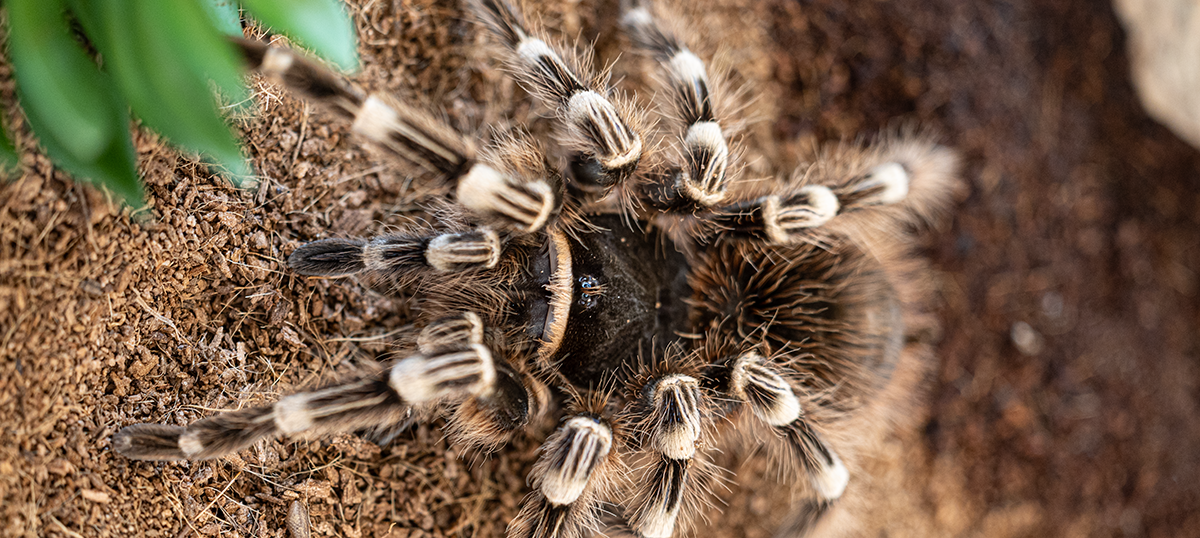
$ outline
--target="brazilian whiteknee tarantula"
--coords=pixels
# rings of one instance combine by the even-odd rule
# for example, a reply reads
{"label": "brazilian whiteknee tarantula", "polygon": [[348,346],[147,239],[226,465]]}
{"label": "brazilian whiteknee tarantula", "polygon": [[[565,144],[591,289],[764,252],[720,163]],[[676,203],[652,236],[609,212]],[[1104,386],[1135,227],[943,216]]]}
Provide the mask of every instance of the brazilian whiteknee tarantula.
{"label": "brazilian whiteknee tarantula", "polygon": [[351,128],[414,169],[435,173],[453,192],[432,225],[366,240],[328,239],[305,244],[290,255],[289,266],[302,275],[338,276],[364,273],[424,294],[417,338],[382,372],[356,381],[284,397],[273,405],[220,414],[183,427],[139,423],[121,430],[112,441],[117,453],[143,460],[210,459],[233,453],[267,436],[346,431],[403,423],[411,416],[448,415],[454,443],[491,451],[561,401],[560,426],[546,441],[531,477],[532,490],[509,530],[509,536],[572,537],[614,529],[649,538],[677,536],[705,501],[716,471],[712,453],[733,437],[775,447],[778,464],[794,470],[800,492],[787,532],[806,533],[853,483],[861,440],[856,415],[883,414],[889,392],[909,390],[922,355],[910,326],[922,277],[920,262],[909,256],[908,227],[927,221],[946,204],[956,166],[952,153],[913,133],[892,136],[866,148],[842,147],[795,175],[751,186],[737,180],[736,148],[730,143],[715,84],[705,64],[639,0],[624,0],[621,20],[631,42],[658,62],[670,112],[661,144],[638,110],[570,50],[552,44],[505,0],[473,0],[470,7],[506,49],[507,65],[527,90],[557,112],[558,140],[568,164],[560,170],[529,133],[500,133],[482,150],[427,112],[361,89],[294,52],[253,41],[237,42],[252,67],[353,121]]}

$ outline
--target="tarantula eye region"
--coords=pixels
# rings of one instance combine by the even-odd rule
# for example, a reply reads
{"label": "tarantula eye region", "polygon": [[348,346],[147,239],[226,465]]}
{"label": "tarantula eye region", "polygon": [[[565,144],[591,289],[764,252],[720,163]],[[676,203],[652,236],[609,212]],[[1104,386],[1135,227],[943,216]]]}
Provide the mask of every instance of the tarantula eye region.
{"label": "tarantula eye region", "polygon": [[579,290],[579,297],[578,304],[586,309],[591,308],[597,305],[604,290],[598,279],[591,275],[583,275],[578,278]]}

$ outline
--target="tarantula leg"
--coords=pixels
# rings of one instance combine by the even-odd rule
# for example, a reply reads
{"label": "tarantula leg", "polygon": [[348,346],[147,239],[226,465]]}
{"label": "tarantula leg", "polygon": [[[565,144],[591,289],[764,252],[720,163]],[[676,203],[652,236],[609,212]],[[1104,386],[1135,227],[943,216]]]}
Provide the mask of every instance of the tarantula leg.
{"label": "tarantula leg", "polygon": [[[489,453],[509,439],[512,434],[524,426],[548,404],[547,389],[533,378],[502,361],[495,361],[495,378],[491,390],[460,402],[451,415],[450,434],[460,444]],[[425,355],[482,344],[484,336],[484,326],[479,316],[471,311],[441,318],[424,328],[417,339],[418,350]]]}
{"label": "tarantula leg", "polygon": [[522,85],[546,104],[555,108],[566,129],[565,145],[575,153],[571,167],[578,181],[603,188],[611,187],[629,177],[636,168],[643,154],[642,137],[633,126],[631,113],[609,98],[611,91],[604,80],[590,72],[584,63],[570,55],[564,61],[564,54],[550,45],[536,32],[530,31],[521,14],[506,0],[474,0],[472,4],[478,16],[510,51],[509,63]]}
{"label": "tarantula leg", "polygon": [[383,94],[369,94],[322,65],[285,48],[272,47],[258,41],[235,39],[251,68],[278,80],[304,97],[327,106],[350,121],[352,130],[403,162],[436,174],[449,186],[455,186],[459,201],[472,211],[520,231],[532,232],[544,227],[561,206],[561,184],[556,175],[527,176],[511,174],[504,154],[488,163],[478,161],[473,143],[430,113],[408,105]]}
{"label": "tarantula leg", "polygon": [[770,426],[781,427],[790,424],[802,415],[801,406],[791,387],[775,369],[756,353],[748,353],[736,358],[730,372],[729,386],[733,395],[750,407],[753,414]]}
{"label": "tarantula leg", "polygon": [[532,376],[504,362],[496,362],[496,376],[493,389],[484,395],[463,400],[455,406],[451,414],[448,432],[455,443],[480,452],[491,452],[510,440],[514,434],[527,425],[548,406],[550,399],[549,390]]}
{"label": "tarantula leg", "polygon": [[910,182],[910,172],[901,162],[886,162],[872,168],[860,177],[853,178],[844,186],[834,190],[842,205],[843,212],[874,206],[891,205],[903,201],[908,194]]}
{"label": "tarantula leg", "polygon": [[151,424],[137,424],[123,428],[112,438],[112,446],[116,452],[132,459],[147,460],[202,460],[215,458],[239,451],[266,437],[307,431],[318,432],[344,431],[388,421],[401,420],[407,405],[387,384],[386,379],[374,378],[312,392],[287,396],[272,405],[225,413],[198,421],[186,427]]}
{"label": "tarantula leg", "polygon": [[570,419],[547,441],[544,455],[539,461],[542,465],[535,482],[538,489],[550,503],[560,506],[574,502],[583,494],[596,467],[604,462],[612,446],[612,432],[606,424],[592,417],[578,416]]}
{"label": "tarantula leg", "polygon": [[270,46],[264,42],[240,38],[231,38],[232,43],[239,48],[250,69],[258,71],[269,77],[277,79],[290,89],[306,98],[325,105],[346,119],[353,120],[357,117],[367,97],[367,93],[340,75],[318,63],[295,53],[285,48]]}
{"label": "tarantula leg", "polygon": [[495,140],[484,149],[483,158],[489,162],[496,163],[495,168],[500,171],[501,182],[486,176],[460,180],[457,192],[459,202],[479,212],[508,219],[517,230],[525,232],[533,232],[542,228],[560,213],[563,203],[564,184],[557,168],[552,165],[539,145],[526,131],[515,131],[498,135]]}
{"label": "tarantula leg", "polygon": [[898,204],[904,200],[909,191],[910,173],[905,166],[897,162],[885,162],[874,167],[862,175],[836,186],[810,185],[801,187],[790,193],[764,196],[754,200],[723,207],[704,217],[716,232],[744,238],[763,240],[779,244],[791,243],[804,238],[807,231],[824,225],[839,215],[871,207]]}
{"label": "tarantula leg", "polygon": [[[465,232],[440,234],[432,239],[425,250],[425,261],[434,269],[445,272],[459,271],[479,267],[491,269],[498,263],[501,247],[499,238],[495,232],[488,229],[477,229]],[[386,267],[387,263],[382,257],[377,259],[369,258],[367,264]]]}
{"label": "tarantula leg", "polygon": [[483,164],[476,164],[471,171],[459,180],[456,191],[459,202],[477,214],[498,220],[517,231],[531,233],[543,228],[560,209],[562,200],[561,187],[556,188],[548,178],[537,178],[530,181],[521,181],[505,173],[502,166],[494,167]]}
{"label": "tarantula leg", "polygon": [[771,195],[724,207],[706,216],[706,221],[713,227],[713,231],[721,235],[767,241],[780,244],[793,242],[807,230],[824,225],[837,215],[841,207],[838,197],[828,186],[810,185],[801,188],[789,195]]}
{"label": "tarantula leg", "polygon": [[354,84],[320,64],[284,47],[273,47],[258,41],[242,39],[234,39],[251,68],[280,81],[287,87],[313,102],[324,105],[352,122],[352,130],[370,140],[400,159],[444,176],[450,182],[468,173],[474,164],[472,146],[466,139],[432,115],[379,94],[369,94]]}
{"label": "tarantula leg", "polygon": [[419,354],[400,361],[390,368],[389,386],[406,401],[415,404],[427,403],[461,395],[488,397],[494,389],[496,370],[490,350],[481,344],[471,344],[464,348],[447,350],[429,355]]}
{"label": "tarantula leg", "polygon": [[849,480],[849,473],[837,454],[825,443],[804,417],[799,401],[790,385],[783,377],[775,366],[756,353],[751,352],[742,355],[735,360],[729,372],[729,389],[732,395],[748,406],[756,417],[782,433],[790,450],[807,471],[811,483],[822,501],[829,502],[840,498]]}
{"label": "tarantula leg", "polygon": [[314,241],[301,246],[289,256],[288,265],[299,274],[313,276],[345,276],[366,272],[382,275],[396,275],[424,269],[431,269],[443,272],[454,272],[477,268],[494,268],[498,262],[502,246],[497,233],[489,228],[478,228],[470,231],[432,235],[394,234],[377,237],[369,241],[336,238]]}
{"label": "tarantula leg", "polygon": [[613,432],[607,423],[591,415],[578,415],[567,420],[543,443],[542,454],[532,472],[534,492],[527,497],[520,512],[510,525],[507,534],[511,538],[575,538],[599,527],[599,494],[607,480],[609,456],[613,443]]}
{"label": "tarantula leg", "polygon": [[840,498],[849,482],[849,472],[842,461],[805,419],[798,418],[785,426],[781,427],[790,448],[799,459],[804,462],[804,466],[808,471],[811,483],[821,499],[830,502]]}
{"label": "tarantula leg", "polygon": [[450,350],[483,343],[483,332],[484,328],[481,318],[473,312],[464,312],[459,314],[443,317],[429,324],[422,330],[417,339],[418,350],[424,354],[432,354],[445,350]]}
{"label": "tarantula leg", "polygon": [[684,45],[679,38],[659,25],[648,3],[640,0],[623,0],[622,23],[635,45],[651,54],[663,67],[663,80],[671,108],[684,125],[681,148],[681,165],[670,170],[651,186],[650,201],[658,208],[664,210],[688,210],[712,206],[725,199],[726,175],[730,153],[729,147],[715,113],[708,74],[704,62]]}
{"label": "tarantula leg", "polygon": [[397,362],[390,368],[374,376],[316,391],[285,396],[273,405],[246,409],[213,416],[184,427],[153,424],[139,424],[126,427],[114,435],[112,442],[115,451],[129,458],[145,460],[202,460],[216,458],[244,449],[263,438],[277,435],[318,434],[348,431],[402,421],[410,407],[450,399],[492,397],[496,390],[497,371],[490,351],[480,343],[469,343],[463,347],[439,349],[432,353],[414,355]]}
{"label": "tarantula leg", "polygon": [[702,431],[703,396],[698,381],[689,375],[670,374],[652,381],[643,388],[644,399],[640,404],[643,415],[638,428],[646,437],[651,455],[627,517],[630,527],[637,535],[647,538],[663,538],[672,536],[686,499],[689,484],[694,481],[694,460]]}
{"label": "tarantula leg", "polygon": [[774,535],[778,537],[800,537],[809,536],[810,532],[832,507],[831,501],[820,499],[811,499],[801,501],[794,507]]}

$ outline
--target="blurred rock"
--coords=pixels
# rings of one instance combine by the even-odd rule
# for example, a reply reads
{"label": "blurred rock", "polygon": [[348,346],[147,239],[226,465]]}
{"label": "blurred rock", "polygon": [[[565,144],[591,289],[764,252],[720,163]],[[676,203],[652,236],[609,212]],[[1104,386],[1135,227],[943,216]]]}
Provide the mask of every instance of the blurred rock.
{"label": "blurred rock", "polygon": [[1132,78],[1142,104],[1151,116],[1165,125],[1191,145],[1200,148],[1200,0],[1114,0],[1114,7],[1127,32]]}

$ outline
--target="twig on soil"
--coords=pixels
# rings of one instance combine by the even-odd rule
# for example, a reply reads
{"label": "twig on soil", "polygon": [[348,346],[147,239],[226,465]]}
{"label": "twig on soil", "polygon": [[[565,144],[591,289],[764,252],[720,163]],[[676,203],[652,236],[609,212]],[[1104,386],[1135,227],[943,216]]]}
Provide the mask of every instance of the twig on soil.
{"label": "twig on soil", "polygon": [[55,225],[63,214],[63,211],[56,211],[51,217],[46,225],[35,240],[30,245],[31,248],[40,244],[41,242]]}
{"label": "twig on soil", "polygon": [[200,536],[201,534],[198,529],[193,523],[192,518],[188,517],[184,510],[183,503],[171,490],[167,489],[163,492],[172,502],[172,507],[178,514],[181,520],[183,520],[195,535]]}
{"label": "twig on soil", "polygon": [[183,336],[175,323],[169,318],[159,312],[146,303],[139,292],[135,290],[135,302],[154,318],[173,329],[176,338],[181,342],[191,345]]}
{"label": "twig on soil", "polygon": [[357,179],[383,171],[389,168],[387,165],[379,165],[341,178],[331,184],[332,187],[352,180]]}
{"label": "twig on soil", "polygon": [[15,332],[28,317],[34,312],[34,308],[27,308],[18,315],[14,324],[9,328],[0,344],[0,352],[7,348],[9,343]]}
{"label": "twig on soil", "polygon": [[302,106],[302,120],[299,134],[291,160],[291,166],[295,167],[306,132],[307,123],[309,118],[309,104],[305,101]]}
{"label": "twig on soil", "polygon": [[388,332],[377,335],[356,337],[350,337],[328,338],[324,340],[327,342],[365,342],[385,339],[408,330],[412,330],[412,325],[408,324]]}
{"label": "twig on soil", "polygon": [[69,536],[73,538],[84,538],[82,535],[70,529],[53,515],[49,515],[50,521],[59,527],[60,531]]}
{"label": "twig on soil", "polygon": [[224,496],[229,489],[243,473],[240,469],[237,474],[229,480],[229,481],[224,487],[204,509],[203,512],[207,512],[214,506],[216,502],[220,497]]}

